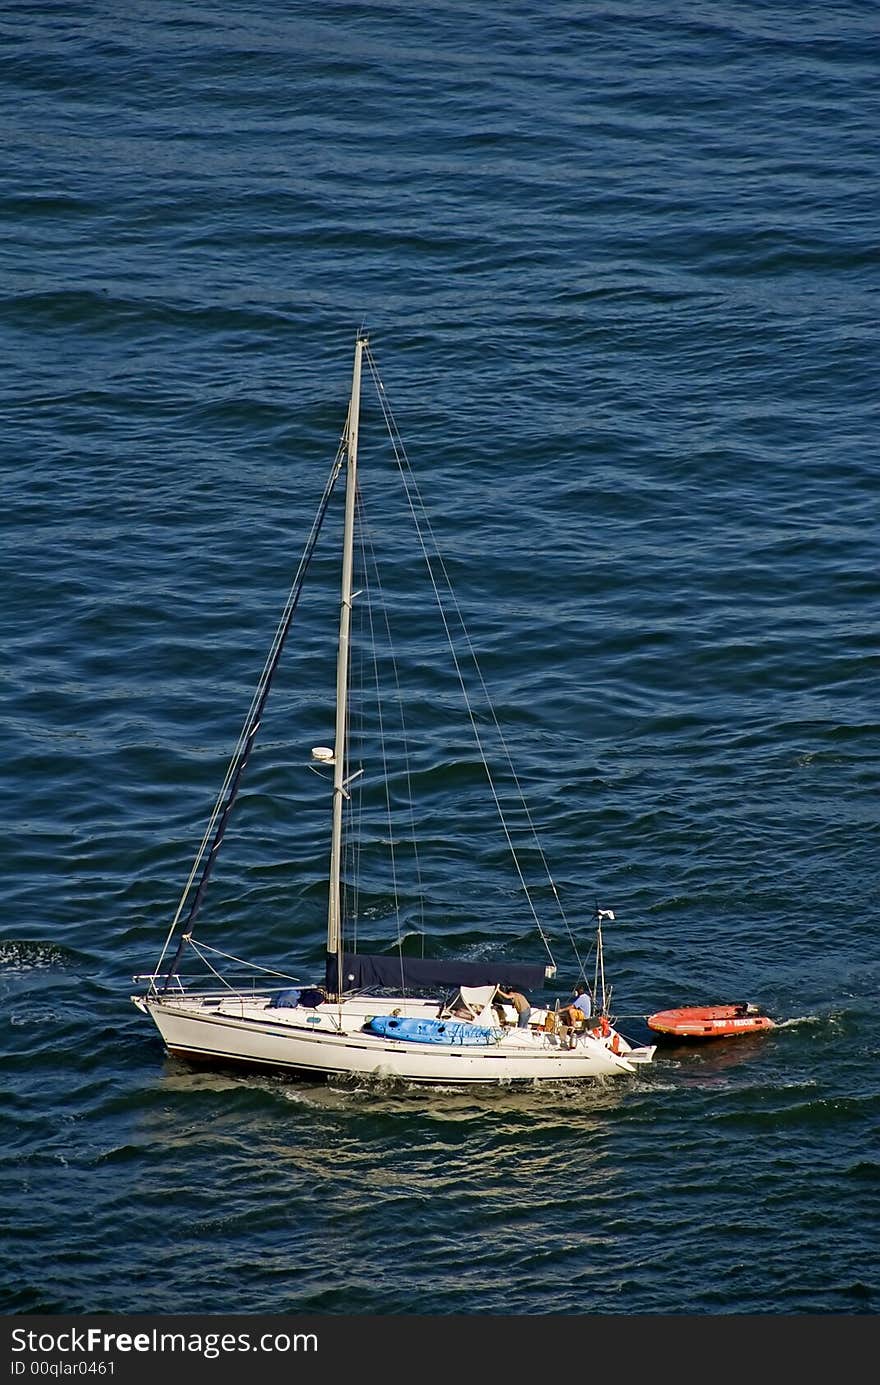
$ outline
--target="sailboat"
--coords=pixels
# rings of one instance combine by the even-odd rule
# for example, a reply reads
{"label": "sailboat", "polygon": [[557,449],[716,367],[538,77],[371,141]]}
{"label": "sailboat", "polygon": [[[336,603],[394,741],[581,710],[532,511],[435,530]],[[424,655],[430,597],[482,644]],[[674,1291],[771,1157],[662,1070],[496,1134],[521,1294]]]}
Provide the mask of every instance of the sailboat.
{"label": "sailboat", "polygon": [[[605,973],[602,927],[614,912],[595,907],[595,939],[589,942],[590,979],[545,859],[497,718],[476,712],[463,669],[474,665],[478,692],[492,706],[432,529],[365,332],[356,335],[351,390],[345,424],[305,547],[240,736],[153,972],[133,978],[139,989],[130,999],[156,1025],[167,1052],[184,1060],[229,1064],[319,1078],[389,1079],[431,1085],[598,1080],[632,1075],[652,1059],[656,1048],[632,1043],[614,1024]],[[393,460],[417,536],[416,552],[428,573],[428,587],[437,602],[477,752],[514,869],[504,906],[515,896],[544,955],[530,962],[497,955],[490,938],[464,958],[444,955],[445,933],[439,933],[436,957],[412,954],[402,917],[396,864],[392,862],[395,935],[381,951],[361,952],[352,941],[358,910],[350,844],[355,796],[369,774],[355,762],[352,725],[353,611],[364,602],[366,588],[355,584],[356,562],[368,551],[357,535],[363,517],[358,458],[362,379],[366,367],[373,381]],[[342,475],[345,479],[338,620],[331,637],[336,646],[334,742],[303,751],[302,766],[317,773],[316,787],[329,797],[329,857],[325,957],[322,975],[314,961],[294,971],[287,965],[250,964],[201,938],[202,907],[305,585],[319,538]],[[545,995],[558,974],[548,929],[537,912],[538,896],[554,900],[566,927],[588,1001],[573,1011]],[[548,875],[542,890],[528,884],[513,829],[505,821],[499,775],[486,754],[487,727],[496,732],[522,805],[519,816]],[[465,635],[466,657],[456,654],[454,626]],[[359,733],[359,754],[370,738]],[[376,635],[372,616],[363,626]]]}

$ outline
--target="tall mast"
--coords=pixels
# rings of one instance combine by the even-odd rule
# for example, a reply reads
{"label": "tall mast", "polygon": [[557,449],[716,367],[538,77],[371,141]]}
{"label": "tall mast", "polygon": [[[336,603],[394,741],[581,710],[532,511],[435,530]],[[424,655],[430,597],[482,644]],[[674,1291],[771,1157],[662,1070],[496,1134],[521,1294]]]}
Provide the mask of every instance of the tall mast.
{"label": "tall mast", "polygon": [[341,874],[343,801],[346,796],[347,742],[347,709],[353,568],[354,528],[357,482],[357,456],[362,353],[368,339],[360,334],[356,340],[351,393],[346,432],[346,483],[339,635],[337,664],[335,740],[327,946],[328,955],[335,955],[337,962],[337,989],[341,993],[344,988],[342,969],[342,899]]}

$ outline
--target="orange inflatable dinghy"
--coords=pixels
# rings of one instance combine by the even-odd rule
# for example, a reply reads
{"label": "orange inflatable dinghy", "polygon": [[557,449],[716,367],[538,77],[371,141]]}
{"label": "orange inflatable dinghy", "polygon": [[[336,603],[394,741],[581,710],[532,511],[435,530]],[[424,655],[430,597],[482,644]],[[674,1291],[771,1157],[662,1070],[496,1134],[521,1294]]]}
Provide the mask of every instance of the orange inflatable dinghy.
{"label": "orange inflatable dinghy", "polygon": [[764,1031],[775,1027],[775,1022],[759,1012],[758,1007],[751,1005],[738,1003],[709,1006],[684,1007],[658,1012],[647,1017],[647,1027],[660,1034],[683,1039],[695,1039],[728,1038]]}

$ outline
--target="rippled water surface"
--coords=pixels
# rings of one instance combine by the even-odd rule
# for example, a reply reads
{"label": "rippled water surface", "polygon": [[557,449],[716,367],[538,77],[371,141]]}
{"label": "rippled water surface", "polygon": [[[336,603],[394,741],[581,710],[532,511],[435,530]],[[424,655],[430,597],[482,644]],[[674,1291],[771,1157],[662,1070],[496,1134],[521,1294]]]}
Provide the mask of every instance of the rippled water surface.
{"label": "rippled water surface", "polygon": [[[880,1307],[878,948],[877,13],[873,5],[468,4],[62,3],[3,6],[2,385],[4,908],[0,953],[5,1042],[0,1190],[12,1248],[0,1275],[5,1313],[866,1314]],[[748,998],[784,1022],[768,1036],[699,1049],[667,1046],[638,1078],[609,1087],[440,1093],[197,1071],[171,1059],[129,1001],[132,975],[152,967],[245,709],[343,423],[355,330],[364,322],[473,628],[568,912],[585,931],[597,897],[618,916],[605,937],[621,1028],[643,1041],[650,1011],[689,1002]],[[216,881],[212,941],[267,958],[321,954],[327,821],[285,798],[286,759],[327,732],[318,704],[303,736],[282,696],[252,769],[242,828]],[[531,939],[509,925],[441,737],[427,744],[424,784],[443,857],[429,878],[450,901],[447,926],[474,957],[487,945],[483,908],[518,955]],[[413,714],[424,735],[444,690],[419,657]]]}

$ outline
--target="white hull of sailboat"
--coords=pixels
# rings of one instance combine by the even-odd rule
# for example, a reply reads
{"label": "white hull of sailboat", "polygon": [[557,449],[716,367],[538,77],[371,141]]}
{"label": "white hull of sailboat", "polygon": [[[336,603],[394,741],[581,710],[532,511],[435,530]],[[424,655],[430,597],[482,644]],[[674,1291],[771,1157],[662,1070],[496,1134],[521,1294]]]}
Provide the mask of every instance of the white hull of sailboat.
{"label": "white hull of sailboat", "polygon": [[284,1017],[271,1018],[258,1006],[236,1002],[225,1008],[198,998],[132,997],[137,1005],[152,1018],[170,1054],[192,1060],[236,1063],[324,1078],[354,1076],[433,1084],[507,1083],[517,1081],[590,1080],[631,1075],[653,1055],[653,1048],[635,1049],[613,1030],[608,1036],[579,1035],[572,1049],[564,1046],[555,1034],[510,1029],[487,1045],[472,1046],[433,1044],[395,1040],[363,1030],[365,1015],[362,1002],[345,1013],[346,1006],[326,1028],[316,1013],[300,1022]]}

